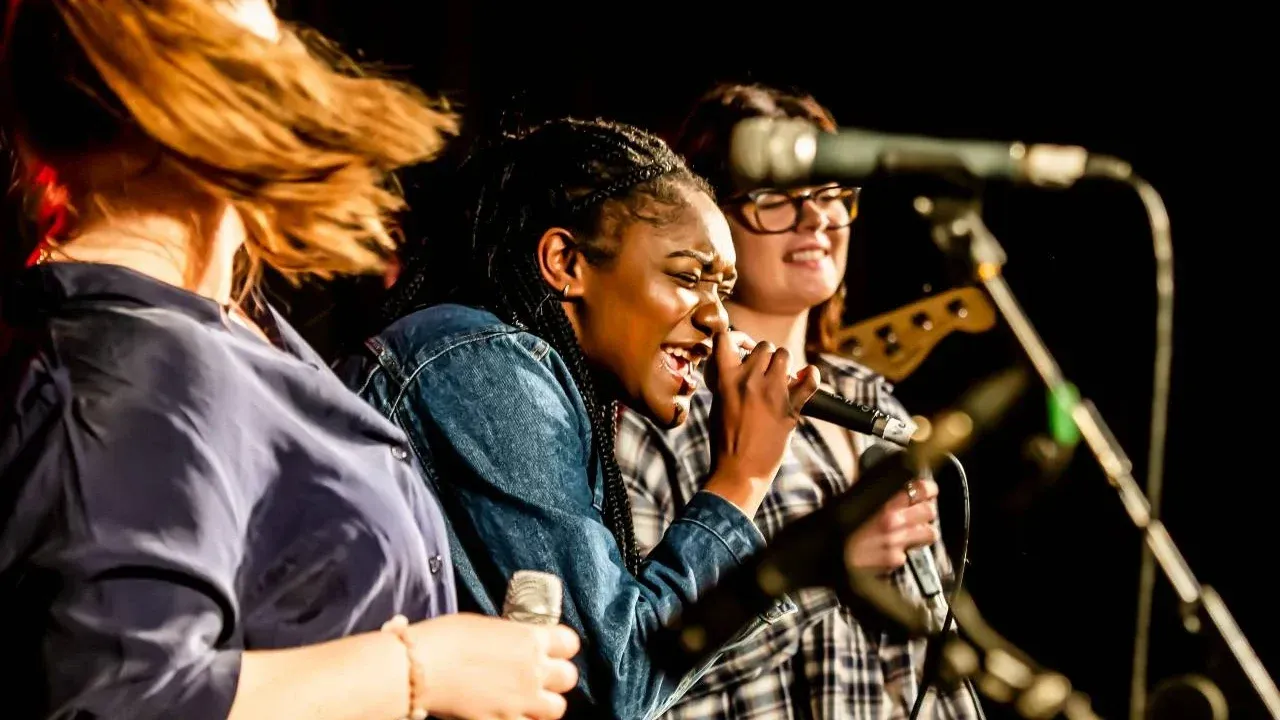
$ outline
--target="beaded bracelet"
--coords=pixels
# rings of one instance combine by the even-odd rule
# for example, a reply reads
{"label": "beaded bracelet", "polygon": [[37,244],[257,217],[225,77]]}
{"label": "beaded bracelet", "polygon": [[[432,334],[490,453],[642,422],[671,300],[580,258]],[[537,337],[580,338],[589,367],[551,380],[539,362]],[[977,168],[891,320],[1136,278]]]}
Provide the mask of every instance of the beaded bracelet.
{"label": "beaded bracelet", "polygon": [[406,649],[410,667],[409,680],[410,695],[409,712],[406,717],[409,720],[425,720],[429,717],[426,708],[426,681],[425,674],[421,665],[418,661],[414,643],[408,632],[409,623],[406,617],[402,615],[397,615],[382,625],[381,630],[396,636]]}

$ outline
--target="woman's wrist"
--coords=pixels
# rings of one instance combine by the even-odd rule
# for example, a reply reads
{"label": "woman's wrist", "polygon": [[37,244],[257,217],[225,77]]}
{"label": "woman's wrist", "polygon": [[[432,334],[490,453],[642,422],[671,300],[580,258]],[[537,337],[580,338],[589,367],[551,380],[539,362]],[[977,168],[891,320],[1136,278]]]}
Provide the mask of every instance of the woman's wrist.
{"label": "woman's wrist", "polygon": [[718,463],[712,475],[704,485],[703,490],[719,496],[740,509],[748,518],[752,519],[772,481],[772,477],[764,477],[743,471],[732,459],[724,459]]}
{"label": "woman's wrist", "polygon": [[407,713],[403,716],[409,720],[426,720],[428,716],[428,685],[424,649],[410,632],[408,620],[402,615],[398,615],[382,625],[382,632],[396,639],[405,658],[406,702]]}

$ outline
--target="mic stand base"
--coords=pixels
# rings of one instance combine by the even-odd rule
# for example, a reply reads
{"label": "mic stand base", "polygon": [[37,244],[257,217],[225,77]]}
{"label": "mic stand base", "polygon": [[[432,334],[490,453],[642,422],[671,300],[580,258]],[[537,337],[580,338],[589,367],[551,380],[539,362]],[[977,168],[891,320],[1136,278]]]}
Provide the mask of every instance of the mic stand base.
{"label": "mic stand base", "polygon": [[1190,632],[1198,632],[1200,615],[1209,618],[1272,717],[1280,719],[1280,692],[1218,594],[1198,582],[1162,522],[1151,517],[1150,504],[1131,474],[1131,463],[1092,402],[1076,396],[1074,387],[1069,383],[1012,292],[1001,272],[1008,256],[982,219],[980,201],[974,198],[917,197],[914,208],[931,222],[934,242],[951,261],[958,263],[982,286],[1055,399],[1070,408],[1070,417],[1097,459],[1134,525],[1143,533],[1145,541],[1185,608],[1193,612],[1184,616],[1184,623]]}

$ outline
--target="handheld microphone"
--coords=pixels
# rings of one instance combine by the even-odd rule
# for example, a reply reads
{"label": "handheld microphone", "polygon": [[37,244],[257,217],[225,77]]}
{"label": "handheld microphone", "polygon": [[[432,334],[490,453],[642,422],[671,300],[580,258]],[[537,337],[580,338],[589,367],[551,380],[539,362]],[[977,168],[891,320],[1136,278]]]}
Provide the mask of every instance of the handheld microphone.
{"label": "handheld microphone", "polygon": [[903,447],[908,446],[917,429],[916,423],[889,415],[872,406],[853,401],[831,392],[818,389],[799,411],[802,415],[831,423],[850,430],[884,439]]}
{"label": "handheld microphone", "polygon": [[509,583],[503,606],[503,617],[518,622],[541,625],[557,625],[560,619],[563,591],[562,581],[556,576],[545,572],[522,570],[514,573]]}
{"label": "handheld microphone", "polygon": [[[918,428],[915,422],[892,416],[872,406],[847,399],[837,394],[819,388],[799,411],[801,415],[828,422],[852,431],[884,439],[902,447],[907,447]],[[744,360],[751,350],[740,349],[739,354]]]}
{"label": "handheld microphone", "polygon": [[1111,167],[1127,164],[1105,156],[1092,156],[1082,147],[990,141],[941,139],[887,134],[845,127],[833,133],[823,132],[814,124],[803,119],[758,117],[739,122],[731,133],[730,166],[740,180],[755,186],[790,186],[830,180],[858,181],[879,171],[929,173],[961,170],[979,179],[999,179],[1052,187],[1068,187],[1083,177],[1094,174],[1102,162]]}
{"label": "handheld microphone", "polygon": [[[943,592],[943,585],[932,550],[928,547],[916,547],[907,551],[907,565],[920,591],[931,617],[931,631],[939,632],[946,615],[947,606]],[[864,473],[892,454],[901,454],[902,450],[891,450],[881,445],[874,445],[865,451],[860,461],[860,465]]]}

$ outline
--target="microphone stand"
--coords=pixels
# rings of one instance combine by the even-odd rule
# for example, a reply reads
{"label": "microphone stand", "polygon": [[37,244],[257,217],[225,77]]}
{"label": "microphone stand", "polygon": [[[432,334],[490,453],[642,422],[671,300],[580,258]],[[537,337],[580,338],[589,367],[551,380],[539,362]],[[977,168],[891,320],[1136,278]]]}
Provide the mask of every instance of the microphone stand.
{"label": "microphone stand", "polygon": [[1008,256],[982,219],[978,198],[920,197],[915,200],[915,209],[931,222],[934,242],[949,258],[961,264],[982,286],[1058,404],[1070,409],[1070,416],[1098,461],[1134,525],[1143,533],[1145,542],[1181,601],[1184,624],[1189,632],[1198,632],[1204,615],[1215,627],[1272,717],[1280,719],[1280,692],[1219,595],[1212,588],[1200,585],[1162,522],[1152,516],[1150,503],[1131,474],[1132,464],[1091,401],[1079,398],[1020,306],[1001,272]]}
{"label": "microphone stand", "polygon": [[1001,636],[984,621],[969,595],[961,590],[951,606],[958,631],[956,635],[936,639],[945,643],[939,657],[944,682],[954,684],[968,680],[984,696],[997,703],[1012,706],[1019,716],[1032,720],[1062,716],[1070,720],[1099,720],[1087,695],[1074,689],[1069,679],[1062,674],[1043,668],[1020,649]]}

